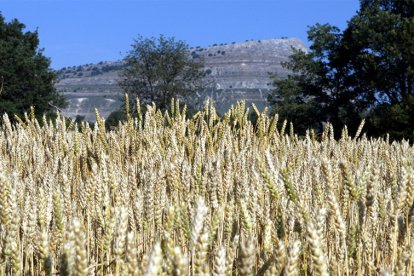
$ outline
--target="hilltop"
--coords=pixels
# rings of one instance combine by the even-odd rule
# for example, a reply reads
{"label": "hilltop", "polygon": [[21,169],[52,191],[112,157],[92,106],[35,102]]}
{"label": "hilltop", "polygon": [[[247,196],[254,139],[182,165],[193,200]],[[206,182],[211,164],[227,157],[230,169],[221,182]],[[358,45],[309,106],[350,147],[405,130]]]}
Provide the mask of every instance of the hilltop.
{"label": "hilltop", "polygon": [[[190,48],[190,55],[195,59],[204,58],[206,74],[206,79],[209,84],[208,90],[200,94],[203,98],[208,96],[214,99],[219,111],[223,111],[238,100],[244,99],[248,102],[254,102],[259,106],[264,106],[266,102],[266,97],[272,88],[272,83],[268,73],[273,73],[280,77],[285,77],[288,73],[287,69],[282,68],[281,63],[287,61],[292,52],[292,47],[300,50],[307,51],[305,44],[300,40],[293,38],[280,38],[282,39],[255,40],[238,43],[234,42],[230,43],[214,44],[208,47],[196,47]],[[94,121],[94,107],[98,108],[103,116],[107,116],[121,105],[120,99],[122,92],[117,83],[119,79],[118,74],[124,65],[121,61],[106,61],[95,64],[88,64],[63,68],[57,71],[59,80],[56,86],[68,99],[68,107],[64,109],[65,115],[72,117],[78,115],[85,116],[86,120]]]}

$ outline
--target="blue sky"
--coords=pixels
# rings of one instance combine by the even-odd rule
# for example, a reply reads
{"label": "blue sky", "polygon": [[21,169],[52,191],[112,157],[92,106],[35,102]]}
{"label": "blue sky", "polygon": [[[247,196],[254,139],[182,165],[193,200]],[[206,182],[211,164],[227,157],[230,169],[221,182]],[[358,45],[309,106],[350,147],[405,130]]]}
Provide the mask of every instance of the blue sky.
{"label": "blue sky", "polygon": [[267,39],[285,36],[300,38],[308,45],[306,33],[307,27],[316,23],[330,23],[343,29],[359,7],[359,0],[214,0],[99,0],[0,0],[0,11],[8,22],[15,17],[26,25],[28,30],[39,30],[41,47],[45,48],[45,55],[52,59],[52,67],[56,69],[67,66],[98,62],[106,60],[110,61],[122,59],[130,48],[134,38],[139,34],[148,37],[162,34],[186,41],[191,46],[206,46],[218,43],[240,42],[249,39]]}

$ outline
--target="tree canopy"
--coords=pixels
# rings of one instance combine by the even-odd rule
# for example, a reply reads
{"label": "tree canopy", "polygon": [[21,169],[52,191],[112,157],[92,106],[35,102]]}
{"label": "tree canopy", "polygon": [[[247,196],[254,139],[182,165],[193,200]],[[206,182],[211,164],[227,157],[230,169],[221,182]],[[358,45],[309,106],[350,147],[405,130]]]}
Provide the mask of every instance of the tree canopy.
{"label": "tree canopy", "polygon": [[165,109],[169,104],[172,98],[185,99],[193,95],[204,87],[202,79],[205,74],[203,61],[198,58],[196,59],[192,58],[189,52],[188,45],[182,40],[177,41],[172,37],[169,38],[162,35],[157,38],[144,38],[140,36],[136,39],[124,61],[126,65],[122,71],[120,85],[123,90],[130,95],[139,97],[142,103],[156,103],[161,109]]}
{"label": "tree canopy", "polygon": [[378,135],[390,133],[393,138],[414,138],[414,34],[414,1],[378,0],[365,0],[360,2],[360,10],[349,20],[346,29],[341,32],[337,27],[326,24],[317,24],[309,28],[308,37],[312,44],[308,53],[297,51],[284,66],[292,70],[292,74],[287,79],[275,80],[276,89],[269,98],[275,112],[292,120],[302,133],[307,127],[321,128],[322,122],[330,122],[339,130],[346,124],[352,129],[356,128],[362,118],[367,118],[367,130],[369,134]]}
{"label": "tree canopy", "polygon": [[0,96],[0,114],[7,113],[10,115],[14,114],[21,116],[33,105],[37,114],[41,117],[44,113],[51,114],[56,109],[52,106],[62,106],[64,103],[64,99],[56,90],[54,86],[56,75],[50,68],[50,60],[43,55],[43,50],[39,48],[38,32],[25,31],[25,25],[21,23],[16,19],[10,21],[9,23],[5,22],[5,18],[0,14],[0,86],[2,89]]}

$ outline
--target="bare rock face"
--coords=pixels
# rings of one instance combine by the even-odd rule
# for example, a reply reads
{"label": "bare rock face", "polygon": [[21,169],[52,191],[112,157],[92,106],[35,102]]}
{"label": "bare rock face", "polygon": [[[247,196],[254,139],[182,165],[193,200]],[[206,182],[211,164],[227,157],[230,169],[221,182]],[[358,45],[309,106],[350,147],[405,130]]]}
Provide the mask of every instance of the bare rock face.
{"label": "bare rock face", "polygon": [[[247,41],[242,43],[218,44],[205,48],[198,47],[189,49],[193,59],[204,59],[208,88],[204,91],[197,92],[202,99],[210,97],[215,101],[217,110],[222,113],[236,101],[244,99],[248,103],[254,103],[263,108],[266,104],[266,98],[273,86],[269,73],[275,74],[281,78],[286,77],[289,71],[281,67],[281,63],[287,61],[289,56],[293,53],[292,47],[306,52],[307,48],[303,42],[297,39],[282,38],[282,39]],[[121,106],[122,91],[117,84],[119,79],[118,74],[123,65],[123,62],[99,62],[101,63],[63,68],[58,71],[59,81],[56,86],[67,98],[69,103],[63,114],[71,117],[84,116],[87,121],[95,121],[95,107],[99,110],[102,116],[107,116]]]}

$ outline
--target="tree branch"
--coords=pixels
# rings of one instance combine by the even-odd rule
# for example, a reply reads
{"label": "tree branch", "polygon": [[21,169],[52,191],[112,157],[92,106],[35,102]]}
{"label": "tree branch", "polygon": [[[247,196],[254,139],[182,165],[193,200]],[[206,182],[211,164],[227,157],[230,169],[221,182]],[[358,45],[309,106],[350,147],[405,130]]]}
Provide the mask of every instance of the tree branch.
{"label": "tree branch", "polygon": [[3,91],[4,83],[4,78],[5,77],[1,76],[1,80],[0,91],[0,96]]}
{"label": "tree branch", "polygon": [[[62,110],[58,107],[49,102],[47,103],[52,107],[53,107],[59,111],[61,114],[62,112]],[[0,92],[1,94],[1,89]]]}

